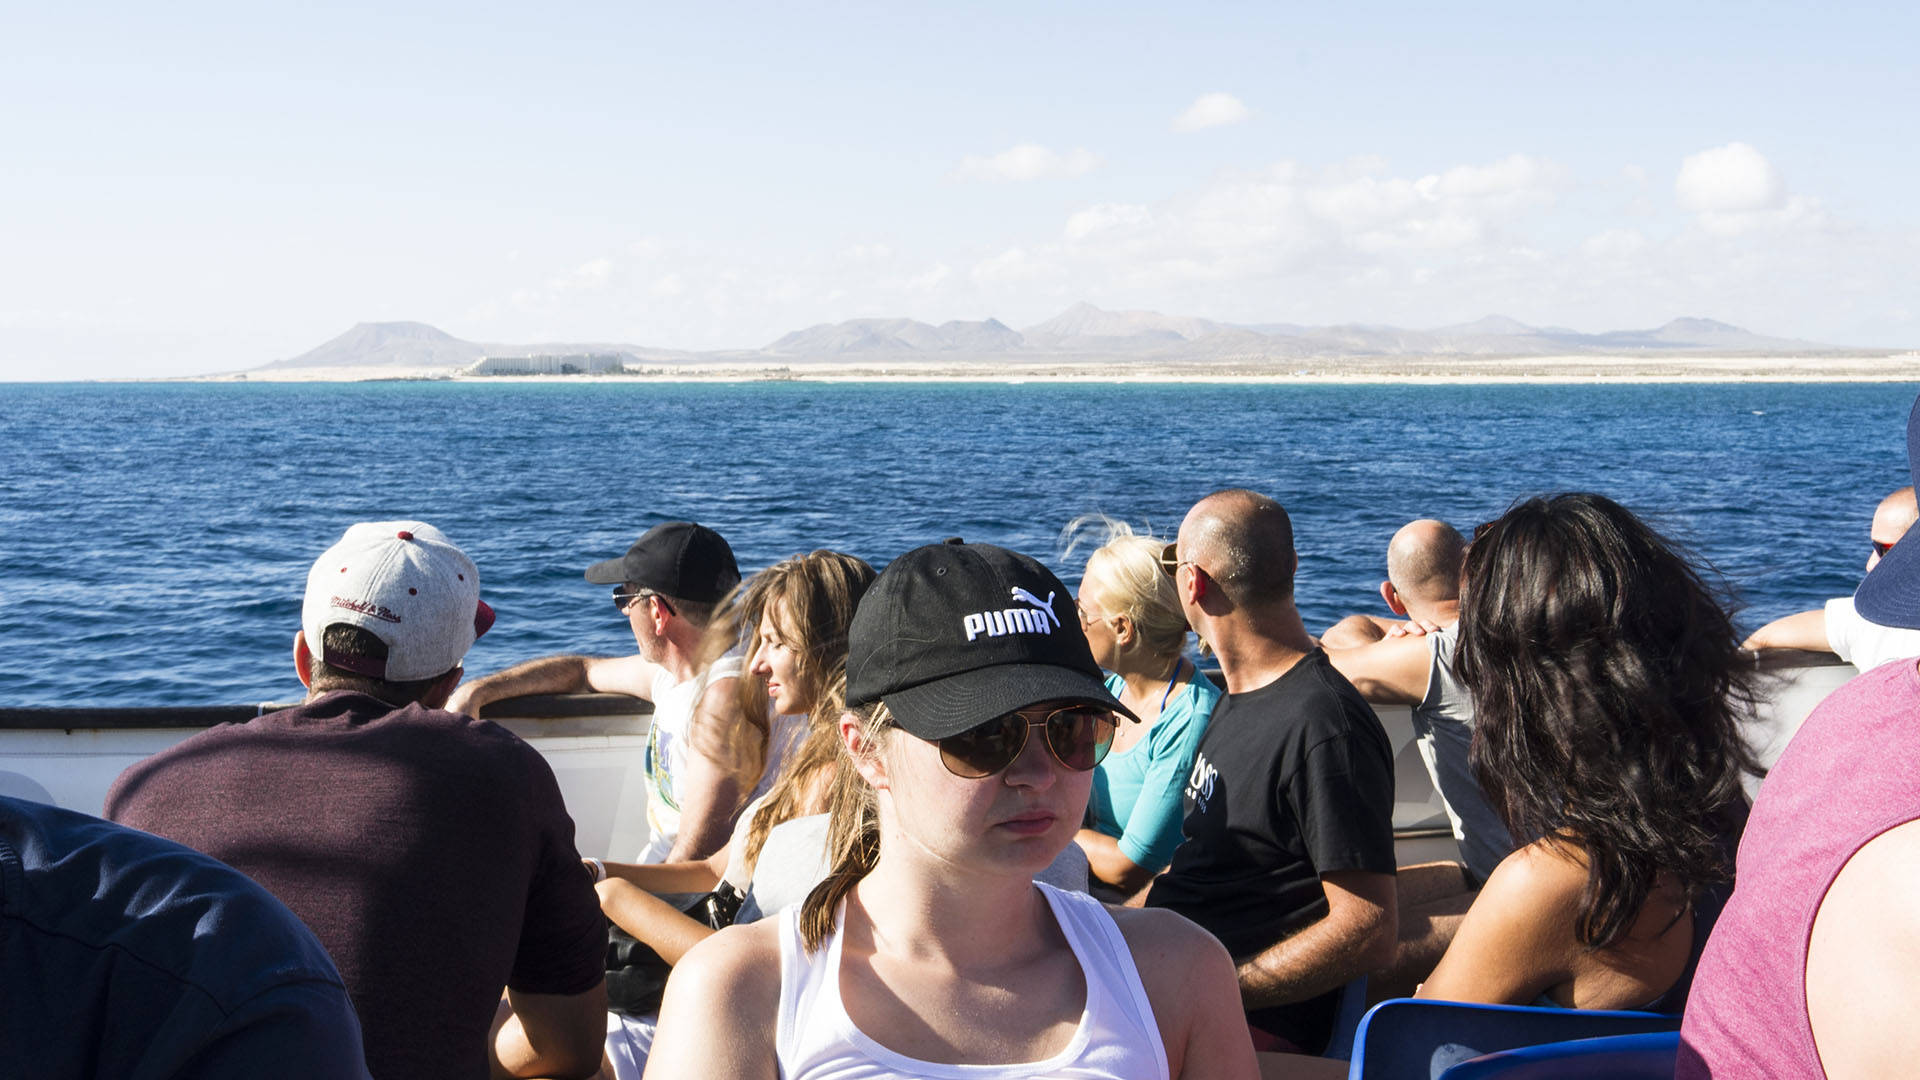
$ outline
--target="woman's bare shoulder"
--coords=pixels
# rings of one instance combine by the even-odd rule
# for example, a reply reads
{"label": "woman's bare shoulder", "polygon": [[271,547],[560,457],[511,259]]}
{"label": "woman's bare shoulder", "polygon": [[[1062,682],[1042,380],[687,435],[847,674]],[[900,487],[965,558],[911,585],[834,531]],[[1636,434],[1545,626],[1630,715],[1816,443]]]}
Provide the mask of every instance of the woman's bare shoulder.
{"label": "woman's bare shoulder", "polygon": [[781,980],[779,956],[780,920],[772,919],[722,930],[693,947],[672,970],[662,1004],[655,1042],[649,1055],[648,1077],[697,1075],[763,1080],[776,1076],[774,1036],[778,1017]]}
{"label": "woman's bare shoulder", "polygon": [[751,1005],[766,1002],[766,1015],[771,1017],[777,1006],[780,983],[780,919],[771,918],[751,923],[732,926],[716,932],[690,949],[673,969],[669,990],[682,983],[703,997],[710,993]]}
{"label": "woman's bare shoulder", "polygon": [[1174,1077],[1251,1078],[1258,1075],[1244,1018],[1234,964],[1226,950],[1211,934],[1177,913],[1161,909],[1108,907],[1127,944],[1152,1010]]}
{"label": "woman's bare shoulder", "polygon": [[1237,989],[1232,961],[1217,939],[1185,917],[1164,909],[1131,908],[1106,906],[1127,945],[1148,996],[1159,1007],[1164,1002],[1182,1005],[1190,1003],[1195,982],[1223,972],[1229,985]]}
{"label": "woman's bare shoulder", "polygon": [[1576,909],[1587,882],[1588,862],[1585,850],[1575,841],[1540,839],[1516,849],[1497,866],[1484,885],[1476,902],[1495,904],[1513,902],[1535,911],[1561,913]]}
{"label": "woman's bare shoulder", "polygon": [[1136,957],[1141,957],[1143,950],[1158,953],[1177,953],[1197,950],[1202,952],[1221,947],[1213,936],[1185,917],[1167,909],[1126,907],[1108,904],[1106,908]]}

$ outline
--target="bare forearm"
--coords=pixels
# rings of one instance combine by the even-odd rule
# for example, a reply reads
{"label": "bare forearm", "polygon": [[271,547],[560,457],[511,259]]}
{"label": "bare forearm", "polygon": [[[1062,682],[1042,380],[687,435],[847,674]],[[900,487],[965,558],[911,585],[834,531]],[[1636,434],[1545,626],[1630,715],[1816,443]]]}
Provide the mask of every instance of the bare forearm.
{"label": "bare forearm", "polygon": [[1303,1001],[1344,985],[1360,976],[1391,963],[1395,941],[1392,919],[1370,922],[1338,922],[1325,917],[1262,952],[1237,964],[1237,973],[1244,1007],[1250,1010]]}
{"label": "bare forearm", "polygon": [[1120,850],[1118,840],[1094,829],[1083,828],[1075,835],[1075,841],[1087,855],[1091,876],[1130,893],[1138,890],[1153,879],[1153,871],[1136,864]]}
{"label": "bare forearm", "polygon": [[670,964],[676,964],[687,951],[714,932],[710,927],[690,917],[659,898],[627,882],[611,878],[596,886],[603,912],[613,923],[650,947]]}
{"label": "bare forearm", "polygon": [[[710,859],[656,864],[629,864],[608,862],[604,864],[609,878],[619,878],[649,893],[690,893],[711,891],[718,883],[725,864],[723,852]],[[722,870],[713,865],[717,860]]]}
{"label": "bare forearm", "polygon": [[494,702],[528,695],[578,693],[589,689],[586,672],[589,658],[575,655],[562,655],[535,659],[460,685],[449,700],[448,709],[477,716],[481,709]]}
{"label": "bare forearm", "polygon": [[1832,647],[1827,633],[1824,609],[1816,609],[1777,619],[1760,628],[1743,643],[1743,647],[1752,650],[1771,648],[1822,652],[1831,651]]}
{"label": "bare forearm", "polygon": [[[535,1077],[582,1078],[595,1076],[600,1064],[605,1004],[603,987],[589,993],[568,997],[540,995],[530,997],[510,990],[497,1011],[489,1042],[489,1076],[494,1080]],[[527,1016],[517,1010],[526,1010],[533,1015],[536,1030],[530,1031]]]}

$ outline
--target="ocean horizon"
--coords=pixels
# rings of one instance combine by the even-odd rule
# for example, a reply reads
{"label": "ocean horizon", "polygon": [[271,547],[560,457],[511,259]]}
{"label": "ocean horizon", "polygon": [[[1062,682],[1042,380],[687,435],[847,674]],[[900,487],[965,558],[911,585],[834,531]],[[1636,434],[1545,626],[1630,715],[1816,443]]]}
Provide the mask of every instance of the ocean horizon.
{"label": "ocean horizon", "polygon": [[956,535],[1028,551],[1075,583],[1088,545],[1063,560],[1060,529],[1077,516],[1102,513],[1169,536],[1192,501],[1222,487],[1249,487],[1277,497],[1293,515],[1301,556],[1297,599],[1311,631],[1355,610],[1385,614],[1377,593],[1388,536],[1408,519],[1439,516],[1467,532],[1521,496],[1587,489],[1618,499],[1691,548],[1738,592],[1743,628],[1852,592],[1867,554],[1867,520],[1881,495],[1908,482],[1903,425],[1920,383],[1358,384],[1082,382],[595,382],[161,383],[19,383],[0,392],[0,434],[10,449],[0,467],[0,703],[9,706],[157,706],[297,700],[290,653],[307,566],[353,521],[412,517],[435,523],[474,557],[499,621],[466,661],[476,675],[546,652],[630,653],[627,625],[580,572],[661,520],[698,519],[727,535],[746,570],[819,546],[849,551],[879,565],[910,547]]}

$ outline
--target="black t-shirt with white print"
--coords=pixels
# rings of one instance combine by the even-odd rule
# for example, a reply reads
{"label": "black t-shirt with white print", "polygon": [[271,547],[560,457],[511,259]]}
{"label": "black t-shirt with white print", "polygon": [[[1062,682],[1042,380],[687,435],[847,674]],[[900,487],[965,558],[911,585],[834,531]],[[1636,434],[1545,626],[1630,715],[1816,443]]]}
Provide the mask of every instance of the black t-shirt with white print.
{"label": "black t-shirt with white print", "polygon": [[[1393,768],[1389,742],[1376,714],[1318,649],[1266,686],[1219,700],[1186,783],[1184,836],[1167,872],[1154,883],[1146,904],[1175,910],[1214,934],[1238,962],[1245,960],[1324,916],[1328,909],[1319,875],[1343,870],[1393,874]],[[1337,993],[1249,1015],[1255,1025],[1313,1052],[1325,1044],[1337,1003]]]}

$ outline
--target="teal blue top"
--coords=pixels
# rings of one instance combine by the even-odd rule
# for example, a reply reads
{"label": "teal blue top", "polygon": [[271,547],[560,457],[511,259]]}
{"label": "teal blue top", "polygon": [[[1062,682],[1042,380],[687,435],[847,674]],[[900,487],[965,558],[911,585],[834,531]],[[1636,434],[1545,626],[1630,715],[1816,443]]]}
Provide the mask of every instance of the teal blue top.
{"label": "teal blue top", "polygon": [[[1213,710],[1222,693],[1204,674],[1197,672],[1165,701],[1160,717],[1142,739],[1124,751],[1112,751],[1096,769],[1089,803],[1088,826],[1117,839],[1120,851],[1136,865],[1156,871],[1166,866],[1182,838],[1184,783]],[[1117,698],[1124,686],[1119,675],[1108,675],[1107,687]]]}

